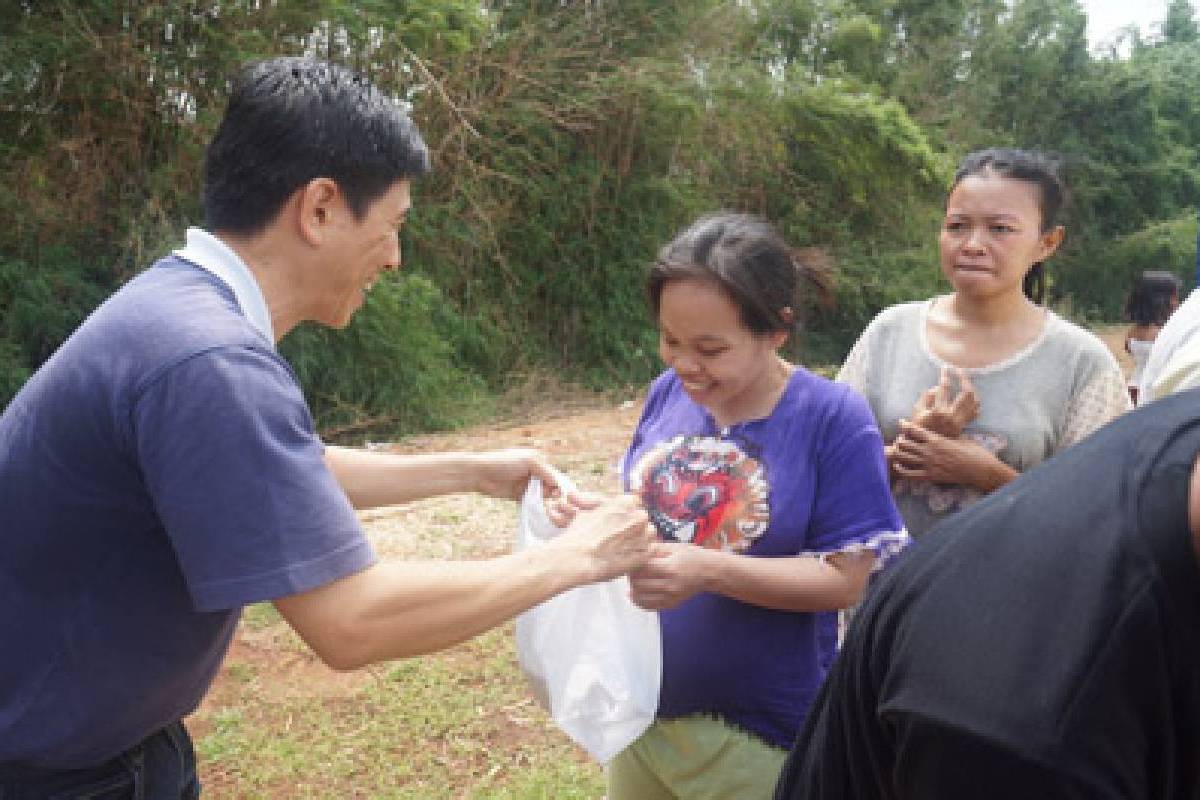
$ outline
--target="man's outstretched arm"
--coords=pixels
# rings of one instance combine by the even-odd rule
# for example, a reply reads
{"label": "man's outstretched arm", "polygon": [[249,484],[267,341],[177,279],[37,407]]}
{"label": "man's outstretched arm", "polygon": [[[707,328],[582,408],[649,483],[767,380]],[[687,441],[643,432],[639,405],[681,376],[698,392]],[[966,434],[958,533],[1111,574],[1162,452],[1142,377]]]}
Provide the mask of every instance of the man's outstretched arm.
{"label": "man's outstretched arm", "polygon": [[495,451],[405,455],[373,452],[329,445],[325,447],[324,461],[356,509],[364,509],[400,504],[438,495],[474,492],[507,499],[519,499],[530,478],[538,477],[551,494],[557,490],[558,478],[556,472],[538,451],[522,448]]}
{"label": "man's outstretched arm", "polygon": [[466,640],[567,589],[624,574],[644,564],[656,535],[637,499],[628,495],[612,499],[593,510],[581,512],[564,533],[537,548],[488,560],[441,562],[383,562],[310,591],[277,599],[274,604],[286,620],[325,663],[336,669],[352,669],[380,661],[432,652]]}

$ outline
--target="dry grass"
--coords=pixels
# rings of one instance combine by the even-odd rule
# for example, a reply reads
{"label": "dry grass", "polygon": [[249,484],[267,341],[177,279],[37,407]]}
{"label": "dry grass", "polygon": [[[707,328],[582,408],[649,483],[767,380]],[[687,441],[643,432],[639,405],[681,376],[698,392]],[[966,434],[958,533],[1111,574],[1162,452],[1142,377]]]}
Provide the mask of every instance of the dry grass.
{"label": "dry grass", "polygon": [[[598,798],[604,793],[601,772],[531,700],[516,664],[511,624],[443,653],[347,674],[336,673],[321,665],[267,604],[249,609],[213,691],[188,723],[197,741],[206,796],[227,798]],[[586,488],[615,490],[617,461],[637,420],[640,404],[575,392],[566,398],[545,386],[520,400],[527,422],[410,438],[393,445],[398,452],[427,452],[525,446],[540,448]],[[362,513],[363,525],[381,557],[436,559],[487,557],[508,551],[515,529],[515,504],[472,496],[454,496]]]}
{"label": "dry grass", "polygon": [[[574,746],[530,699],[516,665],[511,624],[443,653],[348,674],[335,673],[322,666],[268,605],[249,609],[214,690],[189,723],[197,739],[207,796],[219,798],[541,798],[557,800],[601,797],[604,785],[599,768]],[[617,487],[617,465],[641,407],[634,397],[597,397],[544,378],[521,382],[508,397],[509,421],[445,434],[412,437],[391,446],[402,453],[528,446],[543,450],[585,488],[610,491]],[[517,518],[514,504],[471,496],[434,498],[407,506],[364,512],[360,518],[382,557],[437,559],[486,557],[508,551]],[[1098,327],[1097,332],[1124,365],[1124,325]]]}

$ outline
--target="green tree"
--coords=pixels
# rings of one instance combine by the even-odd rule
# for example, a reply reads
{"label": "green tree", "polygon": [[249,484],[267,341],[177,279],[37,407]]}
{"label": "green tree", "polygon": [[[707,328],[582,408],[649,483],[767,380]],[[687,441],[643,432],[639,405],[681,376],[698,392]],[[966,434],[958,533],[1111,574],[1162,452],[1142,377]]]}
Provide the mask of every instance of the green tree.
{"label": "green tree", "polygon": [[1192,43],[1200,39],[1200,30],[1195,19],[1195,12],[1190,0],[1171,0],[1161,30],[1163,42],[1170,44]]}

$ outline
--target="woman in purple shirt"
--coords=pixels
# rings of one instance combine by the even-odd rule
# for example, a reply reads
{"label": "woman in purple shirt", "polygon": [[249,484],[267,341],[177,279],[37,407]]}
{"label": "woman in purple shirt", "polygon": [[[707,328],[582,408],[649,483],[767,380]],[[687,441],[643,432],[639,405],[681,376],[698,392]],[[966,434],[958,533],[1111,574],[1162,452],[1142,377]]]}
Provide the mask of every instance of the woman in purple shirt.
{"label": "woman in purple shirt", "polygon": [[622,468],[627,488],[640,494],[662,537],[650,565],[630,577],[634,602],[660,612],[664,663],[658,719],[642,737],[613,759],[608,768],[609,800],[655,800],[659,798],[768,798],[786,756],[836,650],[837,611],[856,603],[878,558],[901,548],[908,539],[890,495],[881,437],[867,404],[857,393],[784,360],[778,353],[798,322],[802,283],[823,289],[815,271],[806,266],[767,223],[751,217],[727,214],[702,218],[663,249],[650,271],[648,291],[660,332],[660,352],[667,369],[653,382]]}

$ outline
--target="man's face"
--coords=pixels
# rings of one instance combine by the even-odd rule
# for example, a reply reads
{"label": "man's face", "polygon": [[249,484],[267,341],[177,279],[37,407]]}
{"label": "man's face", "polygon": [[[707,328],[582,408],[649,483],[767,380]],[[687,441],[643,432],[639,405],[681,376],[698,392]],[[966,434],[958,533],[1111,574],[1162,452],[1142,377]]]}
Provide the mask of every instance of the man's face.
{"label": "man's face", "polygon": [[329,236],[324,269],[327,279],[323,283],[315,320],[336,329],[345,327],[365,301],[366,294],[383,272],[400,268],[401,261],[399,233],[411,205],[410,184],[409,180],[400,180],[370,205],[361,220],[356,220],[342,199],[337,219]]}

